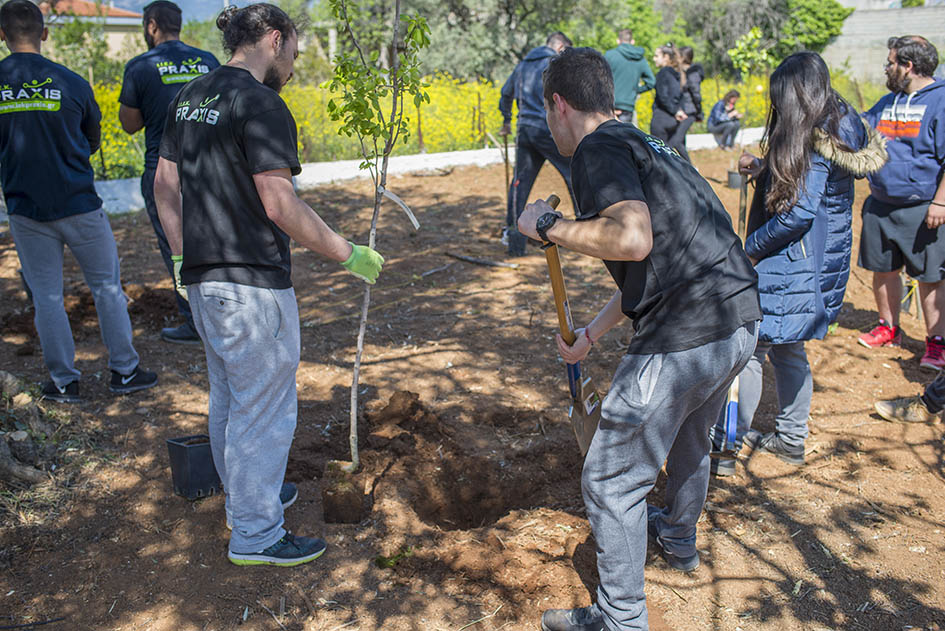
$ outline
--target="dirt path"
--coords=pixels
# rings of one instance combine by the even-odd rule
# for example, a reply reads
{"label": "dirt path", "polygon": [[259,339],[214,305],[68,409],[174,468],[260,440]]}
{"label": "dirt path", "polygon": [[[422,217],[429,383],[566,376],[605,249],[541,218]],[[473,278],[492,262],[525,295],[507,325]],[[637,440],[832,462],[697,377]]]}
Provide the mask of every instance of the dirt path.
{"label": "dirt path", "polygon": [[[43,406],[61,425],[55,480],[30,490],[0,487],[0,626],[65,619],[39,628],[71,630],[453,630],[535,629],[542,609],[589,604],[596,584],[595,549],[584,515],[579,486],[580,461],[564,415],[563,367],[552,352],[555,323],[542,256],[532,253],[514,270],[470,265],[445,256],[446,251],[504,261],[498,234],[504,215],[502,166],[457,170],[446,176],[396,178],[389,187],[413,207],[423,227],[415,233],[399,210],[387,206],[378,240],[388,262],[374,297],[363,372],[362,481],[373,505],[369,519],[357,525],[324,524],[320,494],[326,460],[347,457],[347,411],[360,285],[336,266],[300,250],[294,254],[294,279],[302,317],[302,364],[298,373],[300,417],[287,477],[299,483],[301,498],[287,513],[287,526],[301,534],[321,534],[331,546],[321,561],[294,569],[238,568],[227,563],[222,498],[188,502],[172,494],[165,439],[205,431],[207,384],[202,350],[163,345],[156,334],[172,315],[175,304],[144,214],[113,219],[141,364],[160,373],[159,387],[137,395],[115,398],[107,393],[105,357],[91,300],[72,258],[67,256],[66,291],[87,402],[74,407]],[[700,630],[939,629],[945,625],[945,454],[942,425],[907,427],[883,422],[871,412],[874,398],[915,394],[932,376],[918,370],[924,328],[913,316],[904,316],[905,348],[866,351],[855,338],[875,320],[868,274],[856,269],[836,333],[807,346],[816,379],[807,465],[799,469],[762,455],[741,464],[735,478],[713,481],[698,539],[704,565],[688,577],[653,559],[646,572],[653,629]],[[15,251],[9,234],[0,238],[0,368],[35,383],[45,378],[30,307],[19,284]],[[369,185],[358,182],[317,190],[306,197],[325,218],[351,238],[363,242],[370,215]],[[603,265],[566,253],[563,258],[575,320],[585,322],[614,290]],[[604,387],[631,333],[621,327],[601,340],[587,363]],[[697,151],[693,157],[731,210],[738,193],[721,187],[730,154]],[[770,430],[776,402],[768,386],[755,425]],[[535,192],[564,192],[558,175],[545,169]],[[2,416],[4,430],[14,429],[10,407]]]}

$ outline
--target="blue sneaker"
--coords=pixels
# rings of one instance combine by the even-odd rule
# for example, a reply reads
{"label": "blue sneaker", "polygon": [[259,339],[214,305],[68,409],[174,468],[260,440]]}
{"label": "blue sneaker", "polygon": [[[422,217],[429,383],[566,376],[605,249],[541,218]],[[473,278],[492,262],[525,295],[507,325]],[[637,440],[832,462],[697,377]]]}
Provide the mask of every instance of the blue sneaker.
{"label": "blue sneaker", "polygon": [[[288,482],[284,482],[281,488],[279,495],[280,502],[282,503],[283,510],[287,509],[290,506],[296,501],[299,495],[298,488],[294,483]],[[232,522],[230,516],[226,515],[226,526],[228,530],[232,530]]]}
{"label": "blue sneaker", "polygon": [[230,551],[227,556],[233,564],[242,566],[257,565],[273,565],[287,567],[295,566],[309,562],[321,556],[326,548],[326,543],[319,538],[297,537],[287,531],[284,536],[274,544],[263,550],[255,553],[241,553]]}
{"label": "blue sneaker", "polygon": [[657,518],[663,509],[647,504],[647,531],[649,539],[657,545],[661,556],[673,569],[684,572],[691,572],[698,568],[700,561],[698,551],[694,551],[693,555],[685,556],[678,556],[667,551],[664,547],[658,531],[657,522]]}
{"label": "blue sneaker", "polygon": [[283,482],[279,495],[280,501],[284,510],[290,506],[295,502],[299,495],[297,487],[294,483],[288,482]]}

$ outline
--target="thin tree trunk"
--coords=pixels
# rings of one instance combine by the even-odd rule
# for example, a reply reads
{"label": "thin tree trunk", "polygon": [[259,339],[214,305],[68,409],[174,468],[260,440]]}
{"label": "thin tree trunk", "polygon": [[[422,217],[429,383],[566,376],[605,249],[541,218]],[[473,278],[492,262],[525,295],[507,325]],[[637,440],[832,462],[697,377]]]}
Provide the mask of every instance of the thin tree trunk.
{"label": "thin tree trunk", "polygon": [[[349,443],[351,454],[351,463],[349,472],[357,471],[360,465],[358,443],[358,396],[360,369],[371,296],[371,288],[369,284],[365,288],[358,331],[356,356],[354,364],[350,403]],[[391,134],[385,143],[381,167],[375,180],[375,200],[369,236],[369,247],[374,248],[376,243],[376,229],[383,198],[382,190],[386,187],[386,178],[390,154],[396,141],[396,134],[392,128]],[[393,61],[390,68],[392,89],[392,104],[390,120],[392,124],[398,117],[400,89],[399,80],[397,76],[400,64],[400,57],[398,53],[397,36],[400,19],[400,0],[396,0],[393,21]]]}

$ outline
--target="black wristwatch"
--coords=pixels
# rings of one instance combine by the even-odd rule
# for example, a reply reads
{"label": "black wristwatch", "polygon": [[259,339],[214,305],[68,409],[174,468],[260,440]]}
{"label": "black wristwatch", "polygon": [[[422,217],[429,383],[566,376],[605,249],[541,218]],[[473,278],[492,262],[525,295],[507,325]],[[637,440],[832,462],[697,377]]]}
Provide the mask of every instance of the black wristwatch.
{"label": "black wristwatch", "polygon": [[548,242],[550,241],[547,236],[547,230],[549,230],[562,215],[555,212],[546,212],[537,219],[536,226],[536,230],[543,242]]}

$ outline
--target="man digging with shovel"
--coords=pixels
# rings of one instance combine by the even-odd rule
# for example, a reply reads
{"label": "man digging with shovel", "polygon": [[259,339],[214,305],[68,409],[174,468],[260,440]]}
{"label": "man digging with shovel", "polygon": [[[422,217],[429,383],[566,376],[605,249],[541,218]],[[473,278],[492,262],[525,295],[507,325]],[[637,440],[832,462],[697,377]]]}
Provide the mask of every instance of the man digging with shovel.
{"label": "man digging with shovel", "polygon": [[[598,546],[597,561],[600,578],[596,603],[588,607],[545,611],[541,621],[543,631],[621,631],[649,629],[644,590],[644,568],[648,533],[670,567],[690,572],[700,564],[695,545],[696,525],[705,501],[709,476],[709,428],[718,418],[730,384],[750,358],[756,343],[757,322],[761,317],[756,276],[725,211],[709,185],[690,164],[663,143],[613,118],[613,80],[607,61],[592,48],[567,49],[551,61],[545,73],[543,94],[548,126],[561,155],[571,156],[571,176],[576,202],[576,221],[565,220],[542,201],[527,205],[517,224],[522,233],[602,260],[618,286],[613,298],[585,328],[577,330],[572,347],[558,337],[558,351],[569,364],[584,359],[593,343],[627,316],[634,322],[635,335],[614,376],[602,406],[600,424],[587,452],[582,475],[582,488],[589,521]],[[646,505],[645,499],[665,461],[668,478],[663,509]]]}

